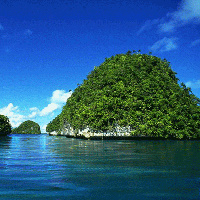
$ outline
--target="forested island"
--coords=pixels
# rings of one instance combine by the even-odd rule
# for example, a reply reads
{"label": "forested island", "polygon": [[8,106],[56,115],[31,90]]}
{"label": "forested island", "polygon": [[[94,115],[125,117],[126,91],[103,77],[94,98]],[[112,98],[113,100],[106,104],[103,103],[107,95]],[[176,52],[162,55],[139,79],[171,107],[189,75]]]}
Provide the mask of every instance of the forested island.
{"label": "forested island", "polygon": [[29,120],[26,121],[22,123],[16,128],[15,127],[12,131],[12,134],[41,134],[41,132],[39,124],[36,123],[36,122]]}
{"label": "forested island", "polygon": [[11,129],[12,130],[10,122],[8,117],[3,115],[0,115],[0,136],[5,136],[11,133]]}
{"label": "forested island", "polygon": [[159,58],[150,54],[142,54],[137,52],[133,53],[129,51],[125,54],[119,54],[106,59],[99,67],[95,67],[83,82],[74,91],[63,108],[61,114],[48,124],[46,130],[48,133],[65,135],[75,137],[81,137],[90,138],[94,136],[133,137],[149,137],[158,138],[185,139],[200,138],[200,101],[184,83],[179,84],[175,73],[171,68],[170,63],[165,59]]}

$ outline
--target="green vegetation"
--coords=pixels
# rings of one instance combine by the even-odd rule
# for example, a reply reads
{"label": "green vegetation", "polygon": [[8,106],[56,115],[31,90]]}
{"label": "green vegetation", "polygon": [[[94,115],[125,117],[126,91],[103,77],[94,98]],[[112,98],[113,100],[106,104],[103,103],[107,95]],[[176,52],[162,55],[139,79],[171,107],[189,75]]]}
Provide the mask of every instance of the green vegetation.
{"label": "green vegetation", "polygon": [[9,118],[3,115],[0,115],[0,136],[3,135],[7,135],[11,133],[11,126],[9,120]]}
{"label": "green vegetation", "polygon": [[186,87],[183,83],[178,84],[178,79],[175,72],[170,68],[170,63],[152,55],[136,53],[132,54],[130,51],[125,54],[121,54],[107,58],[99,67],[95,67],[87,77],[82,84],[77,87],[67,102],[58,118],[54,120],[47,126],[48,130],[57,130],[67,122],[76,130],[89,127],[94,131],[100,130],[105,131],[112,130],[116,124],[122,127],[127,126],[131,127],[133,135],[143,135],[155,137],[176,138],[196,138],[200,136],[200,109],[199,105],[200,101],[191,91],[191,89]]}
{"label": "green vegetation", "polygon": [[19,127],[13,129],[12,132],[14,134],[41,134],[40,127],[37,123],[30,120],[28,120],[26,121],[22,123],[21,123]]}
{"label": "green vegetation", "polygon": [[48,133],[53,132],[54,131],[59,132],[61,128],[61,124],[60,126],[61,122],[60,119],[60,115],[59,115],[55,118],[47,125],[46,130]]}

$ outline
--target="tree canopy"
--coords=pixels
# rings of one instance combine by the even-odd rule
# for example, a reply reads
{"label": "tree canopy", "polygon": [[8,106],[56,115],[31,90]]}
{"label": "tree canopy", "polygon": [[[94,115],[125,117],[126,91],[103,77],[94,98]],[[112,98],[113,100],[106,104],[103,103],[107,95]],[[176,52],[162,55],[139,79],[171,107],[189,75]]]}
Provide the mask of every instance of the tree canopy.
{"label": "tree canopy", "polygon": [[55,131],[59,132],[61,128],[60,114],[59,116],[58,114],[58,116],[54,118],[51,122],[49,122],[46,128],[46,131],[50,133],[51,132]]}
{"label": "tree canopy", "polygon": [[12,131],[13,134],[41,134],[40,126],[35,122],[30,120],[28,120],[22,123],[16,128],[15,127]]}
{"label": "tree canopy", "polygon": [[171,68],[170,64],[166,59],[162,59],[148,54],[132,53],[130,51],[125,54],[119,54],[110,58],[106,58],[104,62],[99,67],[95,67],[83,82],[82,84],[77,87],[63,108],[62,112],[59,116],[59,120],[54,120],[56,129],[61,128],[66,121],[75,129],[83,129],[89,126],[93,131],[104,130],[102,131],[112,130],[115,125],[124,126],[131,126],[133,135],[143,135],[156,137],[175,138],[195,138],[200,136],[200,109],[199,105],[200,101],[192,92],[191,89],[186,87],[184,83],[179,84],[175,73]]}
{"label": "tree canopy", "polygon": [[3,135],[7,135],[11,133],[11,126],[9,120],[9,118],[3,115],[0,115],[0,136]]}

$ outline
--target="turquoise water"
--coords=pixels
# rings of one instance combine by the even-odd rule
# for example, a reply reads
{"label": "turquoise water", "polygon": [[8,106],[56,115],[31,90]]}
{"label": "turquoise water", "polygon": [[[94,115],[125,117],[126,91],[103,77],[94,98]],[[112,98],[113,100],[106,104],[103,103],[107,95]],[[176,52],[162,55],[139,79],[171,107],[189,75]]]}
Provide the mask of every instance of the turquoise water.
{"label": "turquoise water", "polygon": [[200,141],[93,141],[50,136],[42,134],[40,135],[12,135],[0,138],[0,199],[4,200],[11,199],[53,199],[58,200],[85,199],[121,199],[119,200],[135,199],[200,199]]}

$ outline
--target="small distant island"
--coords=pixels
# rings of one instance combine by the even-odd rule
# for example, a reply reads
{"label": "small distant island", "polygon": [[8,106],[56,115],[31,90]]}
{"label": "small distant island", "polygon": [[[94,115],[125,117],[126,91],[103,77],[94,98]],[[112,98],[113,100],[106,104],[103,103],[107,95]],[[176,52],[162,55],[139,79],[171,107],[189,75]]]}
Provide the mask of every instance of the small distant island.
{"label": "small distant island", "polygon": [[0,136],[5,136],[9,134],[10,134],[12,129],[11,130],[11,125],[8,117],[4,116],[5,115],[0,115]]}
{"label": "small distant island", "polygon": [[60,115],[59,115],[47,125],[46,130],[50,135],[65,135],[68,137],[86,138],[90,139],[93,137],[104,139],[106,137],[133,137],[177,139],[189,139],[200,138],[200,101],[184,83],[179,84],[175,73],[171,68],[170,63],[165,59],[159,58],[150,54],[142,54],[139,52],[133,52],[129,51],[125,54],[119,54],[106,59],[99,67],[95,67],[93,71],[88,75],[86,80],[76,88],[64,106]]}
{"label": "small distant island", "polygon": [[36,123],[36,122],[29,120],[26,121],[22,123],[16,128],[15,127],[12,131],[12,134],[41,134],[41,132],[39,124]]}

